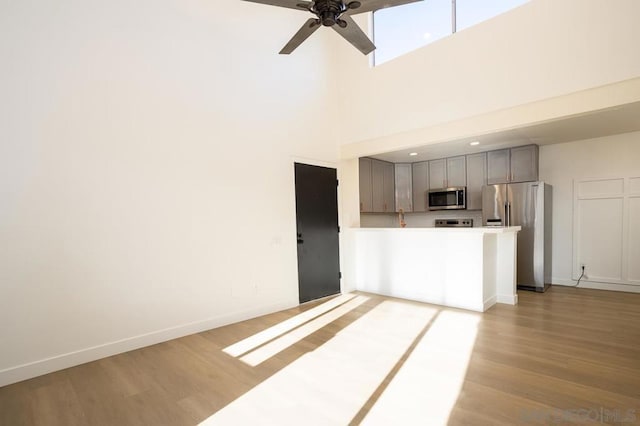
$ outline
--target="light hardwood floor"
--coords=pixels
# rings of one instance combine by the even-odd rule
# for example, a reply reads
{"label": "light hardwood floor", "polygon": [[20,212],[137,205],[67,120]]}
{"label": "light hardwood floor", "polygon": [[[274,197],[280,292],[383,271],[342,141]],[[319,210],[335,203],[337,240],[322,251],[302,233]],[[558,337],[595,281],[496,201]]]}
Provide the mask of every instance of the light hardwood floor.
{"label": "light hardwood floor", "polygon": [[[640,424],[640,295],[555,286],[544,294],[519,292],[520,302],[517,306],[498,305],[481,315],[477,334],[462,386],[448,420],[453,425],[586,424],[590,415],[593,423]],[[309,352],[319,347],[388,298],[369,295],[370,300],[256,367],[252,367],[222,352],[223,348],[313,307],[315,303],[137,350],[0,388],[0,425],[196,425]],[[343,423],[357,424],[366,416],[411,353],[414,344],[398,362],[356,415]],[[457,310],[437,307],[440,312]]]}

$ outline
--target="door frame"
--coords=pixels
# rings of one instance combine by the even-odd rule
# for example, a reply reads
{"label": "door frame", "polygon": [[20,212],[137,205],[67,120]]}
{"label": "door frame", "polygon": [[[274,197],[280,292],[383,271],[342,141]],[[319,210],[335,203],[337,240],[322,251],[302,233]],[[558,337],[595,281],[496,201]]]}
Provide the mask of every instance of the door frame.
{"label": "door frame", "polygon": [[[335,169],[337,178],[340,183],[337,188],[338,224],[340,230],[338,242],[339,246],[339,256],[340,268],[342,271],[345,260],[343,257],[343,248],[344,242],[343,238],[342,215],[342,195],[341,170],[338,162],[331,162],[304,157],[290,156],[290,166],[292,205],[291,210],[293,213],[293,230],[291,233],[292,243],[296,249],[295,263],[296,267],[296,284],[297,299],[299,304],[298,268],[299,268],[297,253],[297,243],[295,239],[297,230],[296,203],[295,168],[296,163],[313,166],[325,167],[326,168]],[[344,293],[344,272],[339,280],[340,294]]]}

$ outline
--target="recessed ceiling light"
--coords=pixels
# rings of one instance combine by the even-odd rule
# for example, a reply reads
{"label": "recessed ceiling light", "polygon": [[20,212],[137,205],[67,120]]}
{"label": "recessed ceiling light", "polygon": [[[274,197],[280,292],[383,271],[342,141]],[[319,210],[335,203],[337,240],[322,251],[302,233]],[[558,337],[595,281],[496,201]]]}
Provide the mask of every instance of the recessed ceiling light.
{"label": "recessed ceiling light", "polygon": [[416,156],[419,154],[416,152],[413,152],[409,153],[409,156]]}
{"label": "recessed ceiling light", "polygon": [[480,144],[480,142],[478,141],[474,141],[469,144],[472,146],[476,146]]}

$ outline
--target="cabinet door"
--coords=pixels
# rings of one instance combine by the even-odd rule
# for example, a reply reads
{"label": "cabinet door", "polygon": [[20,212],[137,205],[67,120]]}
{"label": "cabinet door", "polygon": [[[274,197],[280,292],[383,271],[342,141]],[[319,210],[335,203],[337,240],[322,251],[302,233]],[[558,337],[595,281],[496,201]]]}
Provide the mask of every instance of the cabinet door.
{"label": "cabinet door", "polygon": [[383,212],[395,212],[395,191],[394,164],[392,163],[382,162],[383,166]]}
{"label": "cabinet door", "polygon": [[446,182],[446,159],[441,159],[439,160],[435,160],[429,161],[429,181],[430,189],[439,189],[447,187]]}
{"label": "cabinet door", "polygon": [[405,212],[413,212],[413,204],[412,200],[413,196],[412,187],[412,168],[411,164],[395,164],[395,211],[399,212],[401,208]]}
{"label": "cabinet door", "polygon": [[427,203],[427,192],[429,189],[429,171],[428,162],[412,163],[413,210],[415,212],[424,212],[429,211]]}
{"label": "cabinet door", "polygon": [[538,181],[538,145],[529,145],[511,149],[510,158],[510,182],[521,182]]}
{"label": "cabinet door", "polygon": [[446,187],[463,187],[467,185],[466,166],[466,156],[459,156],[457,157],[446,158],[447,171],[446,176]]}
{"label": "cabinet door", "polygon": [[368,158],[359,158],[359,181],[360,203],[360,212],[373,212],[372,197],[372,160]]}
{"label": "cabinet door", "polygon": [[508,149],[492,151],[487,152],[487,182],[489,185],[509,182],[510,166],[510,150]]}
{"label": "cabinet door", "polygon": [[384,208],[385,199],[383,191],[384,187],[384,169],[386,163],[378,160],[371,160],[372,162],[372,212],[380,213],[385,211]]}
{"label": "cabinet door", "polygon": [[466,156],[467,176],[467,210],[482,210],[482,188],[487,182],[487,155],[485,152]]}

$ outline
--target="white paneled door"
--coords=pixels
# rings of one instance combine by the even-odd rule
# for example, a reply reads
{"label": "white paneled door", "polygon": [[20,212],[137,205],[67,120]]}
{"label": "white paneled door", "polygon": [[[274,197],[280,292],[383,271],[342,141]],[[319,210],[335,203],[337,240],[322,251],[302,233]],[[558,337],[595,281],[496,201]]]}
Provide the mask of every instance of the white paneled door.
{"label": "white paneled door", "polygon": [[585,179],[574,181],[574,260],[573,275],[575,280],[580,276],[582,266],[585,265],[585,281],[640,285],[640,177],[617,177],[615,178]]}
{"label": "white paneled door", "polygon": [[640,285],[640,177],[629,178],[628,190],[629,194],[628,199],[628,223],[627,246],[627,279],[632,283]]}

